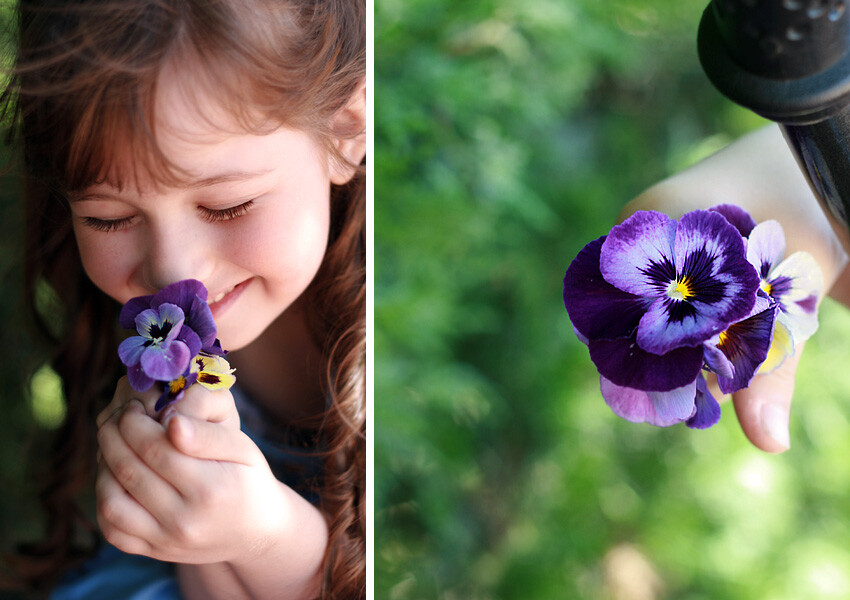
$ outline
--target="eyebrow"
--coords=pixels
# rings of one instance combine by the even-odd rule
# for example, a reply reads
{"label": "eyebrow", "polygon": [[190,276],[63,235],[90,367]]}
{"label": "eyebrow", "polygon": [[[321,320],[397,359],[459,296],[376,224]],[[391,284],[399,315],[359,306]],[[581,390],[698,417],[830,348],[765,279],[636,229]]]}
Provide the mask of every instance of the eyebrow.
{"label": "eyebrow", "polygon": [[[257,178],[274,171],[274,169],[262,169],[264,170],[253,171],[235,170],[191,181],[178,187],[182,189],[199,189],[216,186],[226,183],[245,181]],[[69,201],[76,202],[87,200],[108,199],[120,199],[117,195],[107,192],[81,192],[69,194]]]}

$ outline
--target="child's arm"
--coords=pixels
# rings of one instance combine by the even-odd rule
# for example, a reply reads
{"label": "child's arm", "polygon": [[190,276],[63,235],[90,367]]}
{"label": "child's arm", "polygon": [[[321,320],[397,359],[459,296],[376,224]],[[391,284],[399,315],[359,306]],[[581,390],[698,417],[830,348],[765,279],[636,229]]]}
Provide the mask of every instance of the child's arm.
{"label": "child's arm", "polygon": [[[787,238],[786,256],[795,251],[804,250],[812,254],[822,268],[827,289],[831,288],[830,295],[850,306],[850,277],[846,269],[847,255],[787,146],[778,127],[774,125],[752,133],[696,165],[653,186],[626,206],[621,219],[640,209],[661,211],[675,218],[691,210],[707,208],[722,203],[736,204],[747,210],[757,222],[773,218],[782,224]],[[746,435],[757,447],[770,452],[781,452],[788,448],[788,417],[793,389],[793,383],[802,345],[799,345],[795,356],[770,375],[756,377],[749,387],[733,395],[736,412]]]}
{"label": "child's arm", "polygon": [[[181,564],[178,573],[184,593],[188,598],[291,598],[314,597],[318,590],[318,575],[327,539],[326,525],[319,511],[275,479],[259,449],[238,428],[238,415],[229,392],[210,392],[194,385],[180,402],[180,409],[201,417],[175,416],[165,427],[148,415],[155,398],[142,397],[143,403],[128,400],[136,395],[121,383],[112,404],[98,418],[101,457],[97,485],[99,523],[107,540],[121,550]],[[176,449],[172,440],[195,455],[190,456]]]}

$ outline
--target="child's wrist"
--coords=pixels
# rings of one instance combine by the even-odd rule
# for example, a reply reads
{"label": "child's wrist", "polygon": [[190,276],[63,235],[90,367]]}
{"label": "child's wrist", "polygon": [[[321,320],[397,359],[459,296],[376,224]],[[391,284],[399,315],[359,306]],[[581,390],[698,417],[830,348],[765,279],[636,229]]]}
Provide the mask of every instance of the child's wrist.
{"label": "child's wrist", "polygon": [[328,527],[326,518],[320,510],[283,483],[278,483],[280,493],[271,504],[279,508],[277,514],[266,523],[270,526],[257,534],[247,550],[240,553],[228,562],[240,579],[252,588],[257,584],[256,592],[264,589],[266,585],[275,586],[279,589],[288,588],[311,588],[314,582],[318,582],[328,537]]}

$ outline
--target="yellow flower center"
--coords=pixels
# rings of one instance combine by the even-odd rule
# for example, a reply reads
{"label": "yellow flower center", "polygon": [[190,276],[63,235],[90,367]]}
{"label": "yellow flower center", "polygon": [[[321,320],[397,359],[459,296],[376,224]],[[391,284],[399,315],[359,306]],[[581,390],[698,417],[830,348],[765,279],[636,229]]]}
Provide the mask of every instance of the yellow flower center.
{"label": "yellow flower center", "polygon": [[717,346],[718,347],[723,347],[728,337],[728,330],[725,330],[719,334],[719,340]]}
{"label": "yellow flower center", "polygon": [[185,377],[181,376],[179,378],[174,380],[170,382],[170,390],[171,394],[176,394],[185,388],[186,382]]}
{"label": "yellow flower center", "polygon": [[667,290],[667,295],[671,298],[677,300],[687,300],[693,296],[694,294],[687,276],[681,280],[674,280],[669,283]]}
{"label": "yellow flower center", "polygon": [[772,295],[772,286],[768,281],[762,280],[760,288],[768,294],[768,295]]}

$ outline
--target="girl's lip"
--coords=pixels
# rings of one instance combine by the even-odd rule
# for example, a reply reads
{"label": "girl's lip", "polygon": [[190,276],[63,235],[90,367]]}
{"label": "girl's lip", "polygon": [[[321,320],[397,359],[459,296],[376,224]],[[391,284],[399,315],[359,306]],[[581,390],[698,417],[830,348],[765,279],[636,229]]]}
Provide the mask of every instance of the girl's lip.
{"label": "girl's lip", "polygon": [[252,279],[248,279],[236,285],[221,298],[209,303],[209,306],[214,319],[218,319],[239,297]]}

